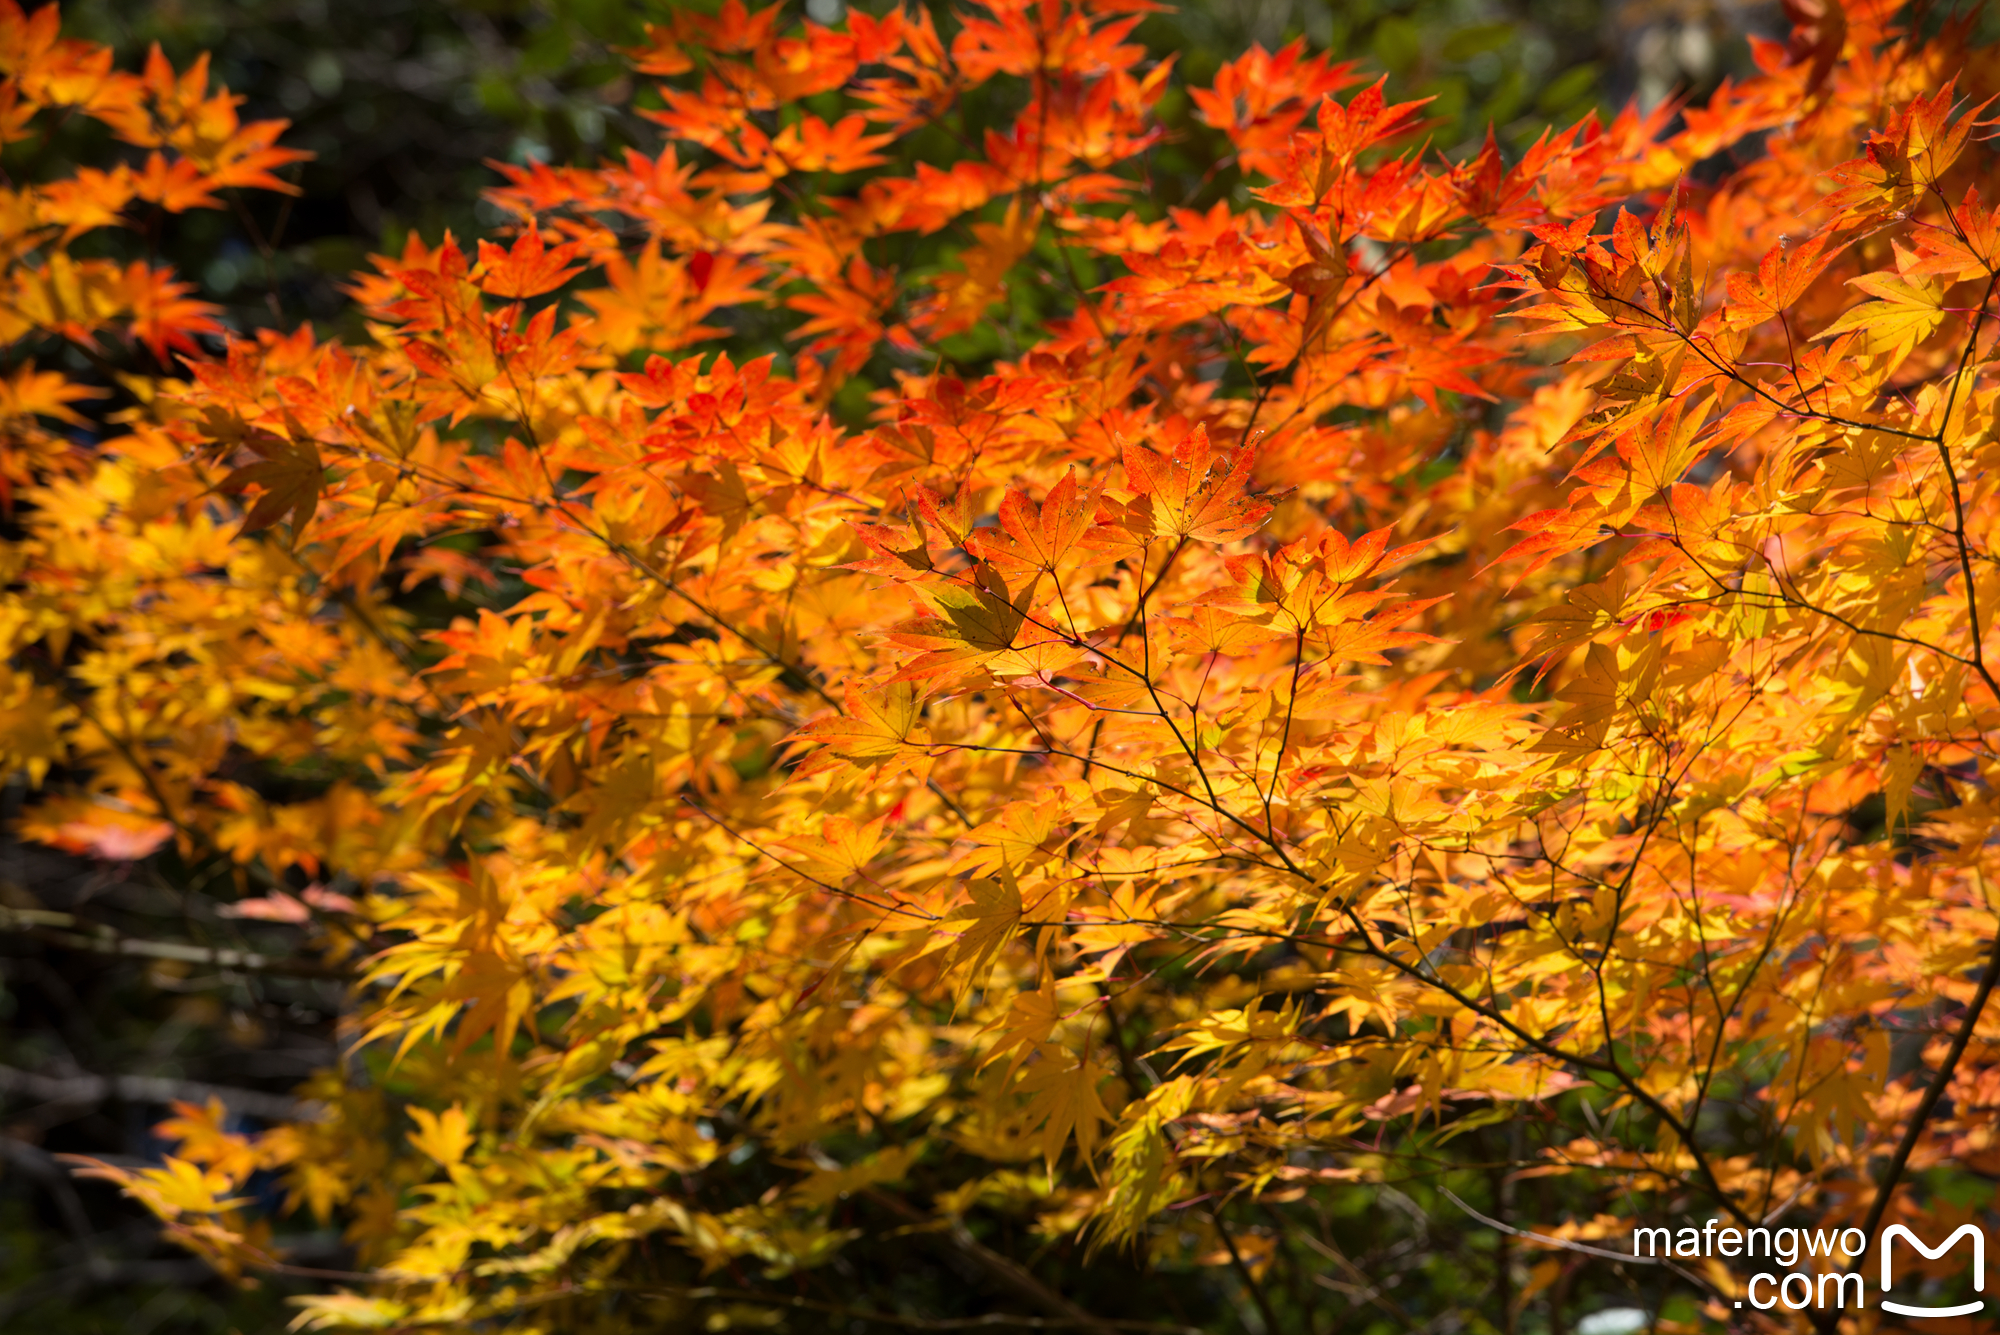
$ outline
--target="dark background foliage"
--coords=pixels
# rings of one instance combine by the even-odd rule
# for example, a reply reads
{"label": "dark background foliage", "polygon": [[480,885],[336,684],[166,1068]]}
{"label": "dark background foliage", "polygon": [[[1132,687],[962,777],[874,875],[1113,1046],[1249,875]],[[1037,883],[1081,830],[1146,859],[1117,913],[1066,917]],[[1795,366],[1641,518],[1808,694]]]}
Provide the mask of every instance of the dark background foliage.
{"label": "dark background foliage", "polygon": [[[0,1327],[15,1330],[146,1335],[162,1332],[280,1331],[288,1318],[284,1293],[329,1281],[299,1276],[243,1291],[214,1280],[201,1263],[160,1242],[151,1220],[97,1183],[73,1183],[53,1155],[80,1152],[130,1161],[158,1157],[152,1129],[172,1099],[220,1095],[248,1125],[281,1115],[302,1078],[333,1060],[339,983],[164,957],[204,949],[294,953],[298,929],[225,917],[217,909],[250,890],[227,863],[151,859],[142,870],[0,845]],[[615,0],[78,0],[65,10],[70,33],[113,45],[129,66],[157,41],[179,67],[209,50],[214,78],[245,97],[245,116],[293,120],[287,142],[316,156],[287,171],[302,193],[288,201],[265,194],[167,221],[143,239],[224,306],[236,330],[314,324],[358,337],[340,289],[369,253],[397,250],[413,228],[427,239],[487,231],[501,216],[478,200],[496,161],[584,161],[656,138],[632,108],[650,96],[617,55],[665,6]],[[1434,146],[1450,155],[1472,146],[1490,125],[1512,147],[1594,108],[1703,92],[1748,61],[1743,33],[1775,26],[1773,7],[1699,0],[1196,0],[1147,19],[1140,36],[1196,83],[1254,41],[1273,48],[1298,36],[1389,75],[1392,94],[1434,98]],[[1436,1236],[1422,1223],[1436,1201],[1404,1198],[1390,1234],[1354,1217],[1325,1221],[1382,1289],[1369,1303],[1388,1331],[1444,1311],[1494,1274],[1493,1234]],[[1045,1256],[1041,1274],[1095,1311],[1117,1312],[1143,1281],[1147,1311],[1173,1320],[1238,1322],[1215,1285],[1139,1278],[1132,1259]],[[915,1246],[862,1242],[840,1264],[871,1269],[911,1307],[941,1314],[977,1311],[982,1280]],[[1178,93],[1161,105],[1172,135],[1152,166],[1161,204],[1208,202],[1241,183],[1215,169],[1216,144]],[[296,1264],[335,1270],[346,1263],[338,1236],[295,1220],[280,1238]],[[51,915],[70,915],[160,950],[141,958],[109,953]],[[1536,1304],[1538,1328],[1564,1335],[1572,1302],[1567,1271]],[[897,1226],[885,1204],[858,1202],[852,1226],[880,1235]],[[808,0],[802,9],[821,22],[837,19],[842,0]],[[1499,1329],[1513,1322],[1496,1311],[1492,1320],[1446,1316],[1444,1325]],[[1479,1131],[1502,1159],[1507,1127]],[[10,817],[23,797],[18,780],[0,796]],[[91,144],[63,139],[59,155],[89,153]],[[781,349],[783,326],[755,334]]]}

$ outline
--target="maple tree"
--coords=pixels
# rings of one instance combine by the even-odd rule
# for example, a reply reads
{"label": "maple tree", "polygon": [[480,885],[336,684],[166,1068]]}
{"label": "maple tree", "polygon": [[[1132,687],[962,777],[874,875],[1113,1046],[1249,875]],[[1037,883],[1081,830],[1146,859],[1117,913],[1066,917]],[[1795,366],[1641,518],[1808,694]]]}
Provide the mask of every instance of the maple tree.
{"label": "maple tree", "polygon": [[[139,75],[0,0],[0,127],[16,143],[73,114],[107,125],[132,159],[6,187],[6,762],[37,789],[22,834],[88,857],[226,865],[247,889],[233,913],[306,925],[312,968],[351,971],[350,1057],[307,1084],[317,1114],[249,1133],[217,1103],[181,1105],[159,1167],[93,1163],[226,1275],[286,1270],[253,1183],[276,1173],[287,1210],[341,1223],[355,1267],[301,1304],[305,1329],[802,1324],[1197,1329],[1220,1301],[1264,1332],[1560,1316],[1574,1286],[1632,1287],[1685,1322],[1753,1320],[1729,1271],[1616,1262],[1631,1227],[1686,1215],[1933,1233],[1987,1210],[2000,1039],[1992,862],[1995,557],[1995,160],[1980,137],[2000,73],[1967,19],[1925,29],[1884,3],[1796,5],[1791,43],[1757,42],[1757,75],[1712,95],[1445,161],[1424,145],[1425,110],[1330,55],[1253,49],[1192,89],[1131,38],[1147,0],[1010,0],[801,23],[780,8],[679,12],[631,53],[667,142],[594,168],[507,167],[497,237],[411,241],[352,282],[369,337],[344,345],[304,327],[232,337],[170,272],[86,257],[85,239],[140,207],[208,209],[228,187],[280,188],[278,131],[156,55]],[[1161,98],[1184,95],[1231,144],[1245,189],[1204,210],[1163,206],[1146,188]],[[911,1310],[844,1259],[888,1236],[936,1249],[996,1297],[962,1318]],[[732,322],[751,307],[788,314],[789,351],[741,356]],[[1093,1264],[1171,1277],[1111,1309],[1084,1299]],[[1375,1242],[1478,1225],[1480,1242],[1408,1257]],[[67,915],[9,910],[12,926],[93,939]],[[1009,117],[975,141],[957,116],[975,98]]]}

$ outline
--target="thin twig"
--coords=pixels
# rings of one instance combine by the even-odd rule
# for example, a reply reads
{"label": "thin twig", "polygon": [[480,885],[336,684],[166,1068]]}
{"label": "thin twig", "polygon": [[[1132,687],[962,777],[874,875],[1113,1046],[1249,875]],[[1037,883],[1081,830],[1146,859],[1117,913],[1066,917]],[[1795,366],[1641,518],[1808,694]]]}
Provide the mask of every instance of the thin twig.
{"label": "thin twig", "polygon": [[1518,1229],[1491,1218],[1474,1209],[1448,1189],[1440,1186],[1439,1191],[1463,1212],[1479,1222],[1507,1235],[1549,1247],[1615,1261],[1649,1265],[1661,1264],[1659,1259],[1594,1247],[1584,1244]]}

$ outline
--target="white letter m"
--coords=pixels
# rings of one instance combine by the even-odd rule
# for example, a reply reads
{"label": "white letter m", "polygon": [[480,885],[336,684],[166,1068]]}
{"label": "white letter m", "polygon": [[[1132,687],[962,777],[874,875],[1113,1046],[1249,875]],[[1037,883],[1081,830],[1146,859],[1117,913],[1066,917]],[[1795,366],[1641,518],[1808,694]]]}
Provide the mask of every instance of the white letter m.
{"label": "white letter m", "polygon": [[[1963,1225],[1935,1249],[1930,1247],[1905,1225],[1897,1224],[1886,1229],[1881,1238],[1881,1287],[1885,1294],[1891,1287],[1891,1246],[1899,1236],[1928,1259],[1939,1259],[1961,1240],[1969,1236],[1973,1244],[1973,1289],[1981,1293],[1984,1289],[1984,1235],[1981,1229],[1971,1224]],[[1927,1318],[1969,1315],[1983,1310],[1983,1301],[1946,1307],[1913,1307],[1885,1299],[1881,1303],[1883,1310],[1910,1317]]]}

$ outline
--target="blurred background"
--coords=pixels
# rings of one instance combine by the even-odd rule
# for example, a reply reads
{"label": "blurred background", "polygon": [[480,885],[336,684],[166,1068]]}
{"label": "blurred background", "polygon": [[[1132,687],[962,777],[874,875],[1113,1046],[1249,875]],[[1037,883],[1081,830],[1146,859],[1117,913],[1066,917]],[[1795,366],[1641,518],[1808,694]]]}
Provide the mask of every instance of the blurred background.
{"label": "blurred background", "polygon": [[[370,253],[397,251],[412,229],[434,243],[445,229],[476,235],[500,218],[478,200],[496,161],[590,161],[631,144],[656,152],[654,127],[632,111],[654,97],[617,56],[669,7],[649,0],[71,0],[64,12],[69,33],[112,45],[129,68],[157,41],[179,67],[211,51],[213,78],[245,97],[245,117],[291,119],[288,142],[317,156],[287,171],[300,196],[243,195],[226,211],[190,212],[150,240],[244,331],[311,320],[321,331],[351,336],[340,286]],[[73,1182],[52,1156],[63,1152],[153,1160],[161,1147],[151,1131],[173,1099],[218,1096],[249,1126],[283,1116],[301,1079],[337,1058],[332,1036],[341,985],[308,976],[232,974],[199,964],[111,957],[8,917],[0,929],[0,1330],[137,1335],[283,1331],[286,1293],[327,1283],[303,1277],[245,1291],[216,1282],[201,1263],[159,1242],[154,1224],[104,1185]],[[1297,37],[1387,74],[1394,97],[1434,97],[1435,147],[1450,156],[1476,145],[1489,125],[1514,149],[1595,109],[1701,94],[1749,67],[1746,33],[1781,34],[1778,6],[1710,0],[1197,0],[1148,18],[1139,33],[1155,53],[1177,55],[1184,82],[1200,83],[1253,42],[1272,49]],[[234,872],[224,864],[177,865],[170,853],[139,866],[94,863],[0,842],[0,909],[81,914],[135,937],[288,956],[300,948],[300,927],[227,916]],[[1209,170],[1217,142],[1176,92],[1160,108],[1175,135],[1152,169],[1169,197],[1201,204],[1241,185]],[[305,1231],[279,1237],[298,1264],[335,1270],[345,1263],[338,1235]],[[87,126],[57,136],[53,155],[92,160]],[[785,0],[820,23],[839,20],[845,0]],[[0,788],[0,817],[12,817],[25,793]],[[948,32],[948,0],[933,0]]]}

